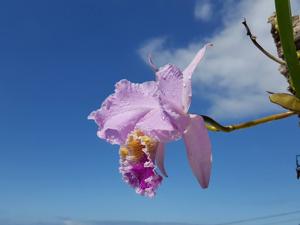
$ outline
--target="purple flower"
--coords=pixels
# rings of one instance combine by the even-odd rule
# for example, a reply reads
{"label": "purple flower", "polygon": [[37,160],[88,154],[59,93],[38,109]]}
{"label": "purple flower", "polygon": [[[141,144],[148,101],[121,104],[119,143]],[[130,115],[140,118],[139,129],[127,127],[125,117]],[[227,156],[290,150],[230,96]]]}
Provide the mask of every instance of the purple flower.
{"label": "purple flower", "polygon": [[[194,71],[204,55],[207,46],[203,46],[186,69],[182,71],[174,65],[168,64],[156,70],[156,81],[150,81],[139,84],[124,80],[119,81],[115,86],[115,93],[109,96],[103,103],[100,109],[93,112],[89,115],[89,119],[95,120],[99,127],[97,134],[100,138],[104,139],[111,143],[120,145],[120,171],[125,181],[136,190],[137,193],[151,197],[155,195],[155,191],[163,179],[155,170],[155,163],[163,175],[168,176],[164,167],[164,144],[183,137],[186,147],[188,159],[193,172],[202,187],[204,188],[208,187],[211,170],[211,146],[206,127],[202,117],[198,115],[188,113],[191,102],[192,92],[191,78]],[[150,59],[151,66],[155,67]]]}
{"label": "purple flower", "polygon": [[142,132],[137,130],[131,133],[130,133],[126,143],[126,145],[121,146],[120,151],[120,165],[119,170],[123,177],[123,180],[136,190],[137,193],[145,196],[152,197],[155,195],[155,191],[158,187],[162,181],[162,177],[156,173],[154,164],[153,160],[155,156],[158,145],[157,141],[147,136]]}

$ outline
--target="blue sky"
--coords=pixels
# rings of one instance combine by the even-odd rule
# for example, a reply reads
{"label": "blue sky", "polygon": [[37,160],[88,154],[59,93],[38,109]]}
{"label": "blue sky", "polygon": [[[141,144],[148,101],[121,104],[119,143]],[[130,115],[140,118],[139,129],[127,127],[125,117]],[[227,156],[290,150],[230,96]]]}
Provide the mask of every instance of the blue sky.
{"label": "blue sky", "polygon": [[[280,111],[278,107],[269,106],[265,92],[285,89],[284,82],[277,70],[277,65],[263,60],[258,52],[251,46],[240,23],[241,15],[249,15],[248,24],[257,25],[255,32],[274,50],[273,43],[268,35],[269,25],[254,18],[267,18],[272,10],[272,2],[263,3],[259,1],[140,1],[136,0],[88,1],[21,1],[13,0],[0,3],[0,100],[1,104],[0,131],[0,225],[25,225],[42,224],[79,225],[94,224],[98,221],[109,221],[176,222],[203,224],[218,224],[242,219],[300,210],[299,195],[300,182],[295,179],[295,155],[300,154],[298,118],[292,118],[229,134],[219,133],[210,133],[213,145],[213,168],[210,186],[207,190],[200,189],[189,168],[183,142],[179,141],[167,145],[166,165],[169,176],[163,183],[155,199],[150,200],[137,195],[121,179],[118,169],[118,148],[96,137],[96,125],[86,119],[89,113],[100,106],[101,102],[112,92],[114,83],[124,78],[137,82],[154,79],[154,75],[143,59],[145,51],[151,51],[155,62],[160,66],[168,60],[183,67],[202,44],[210,40],[215,45],[208,53],[194,78],[194,93],[191,111],[216,116],[222,123],[239,122]],[[298,219],[300,215],[294,214],[280,219]],[[254,15],[249,6],[250,2],[254,9],[263,8]],[[279,221],[278,217],[265,222]],[[243,74],[250,70],[252,76]],[[300,8],[294,1],[294,8]]]}

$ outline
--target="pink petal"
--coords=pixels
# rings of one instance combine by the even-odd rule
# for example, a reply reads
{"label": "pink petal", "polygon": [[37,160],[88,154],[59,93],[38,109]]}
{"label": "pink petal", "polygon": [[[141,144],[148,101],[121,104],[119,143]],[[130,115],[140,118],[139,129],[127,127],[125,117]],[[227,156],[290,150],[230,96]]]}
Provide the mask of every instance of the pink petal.
{"label": "pink petal", "polygon": [[182,95],[183,91],[183,75],[179,68],[173,65],[168,64],[158,69],[160,70],[156,72],[157,81],[158,83],[158,87],[161,93],[161,97],[163,101],[166,101],[170,103],[175,107],[177,111],[182,111],[183,113]]}
{"label": "pink petal", "polygon": [[[122,112],[122,113],[110,116],[103,125],[101,130],[100,128],[96,135],[100,138],[105,139],[112,144],[124,144],[127,138],[127,136],[130,132],[134,130],[135,127],[137,122],[146,115],[149,111],[149,109],[145,109],[141,108],[142,109],[138,109],[127,111]],[[103,115],[99,114],[100,118]]]}
{"label": "pink petal", "polygon": [[124,144],[129,133],[137,128],[143,131],[159,141],[165,142],[177,139],[181,136],[176,126],[173,126],[172,122],[168,115],[164,112],[159,99],[160,97],[160,93],[156,82],[146,82],[139,84],[132,83],[126,80],[121,80],[116,85],[115,93],[109,96],[103,103],[100,109],[91,113],[88,119],[93,119],[99,126],[98,136],[113,144]]}
{"label": "pink petal", "polygon": [[111,143],[116,144],[122,144],[126,141],[127,136],[134,128],[137,122],[150,111],[157,108],[160,108],[157,95],[157,86],[156,82],[147,82],[140,84],[135,84],[130,82],[126,80],[120,80],[115,86],[115,93],[109,96],[102,104],[101,108],[95,111],[90,114],[89,119],[93,119],[99,126],[98,136],[105,139]]}
{"label": "pink petal", "polygon": [[160,103],[162,107],[165,112],[169,117],[171,121],[182,134],[189,123],[189,117],[183,110],[182,98],[183,90],[183,75],[179,68],[173,65],[167,64],[159,69],[156,73],[159,91],[160,91]]}
{"label": "pink petal", "polygon": [[208,187],[211,171],[211,145],[207,130],[204,122],[202,117],[197,115],[190,115],[191,119],[190,125],[187,129],[183,135],[184,140],[186,147],[188,159],[193,172],[203,189]]}
{"label": "pink petal", "polygon": [[166,177],[168,177],[167,173],[164,166],[164,145],[163,143],[159,143],[156,151],[156,159],[155,159],[157,167],[158,167],[162,174]]}
{"label": "pink petal", "polygon": [[183,72],[183,91],[182,102],[185,114],[186,113],[187,113],[189,109],[191,103],[192,91],[192,85],[191,81],[192,75],[198,65],[202,59],[205,53],[207,45],[208,46],[212,46],[212,44],[208,44],[198,51],[198,52],[192,61],[186,68]]}
{"label": "pink petal", "polygon": [[151,111],[150,111],[142,118],[139,121],[136,125],[136,128],[142,131],[147,135],[161,142],[167,142],[178,139],[180,138],[181,134],[173,125],[169,116],[161,109],[155,109]]}

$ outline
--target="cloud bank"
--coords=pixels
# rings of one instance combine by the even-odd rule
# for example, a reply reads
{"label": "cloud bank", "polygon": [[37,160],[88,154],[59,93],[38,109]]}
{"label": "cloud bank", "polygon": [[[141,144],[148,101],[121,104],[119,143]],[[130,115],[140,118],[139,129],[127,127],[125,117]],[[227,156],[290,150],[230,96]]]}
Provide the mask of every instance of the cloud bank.
{"label": "cloud bank", "polygon": [[[249,0],[243,0],[238,2],[228,1],[228,5],[222,5],[231,11],[219,9],[222,14],[220,24],[223,24],[213,36],[205,38],[215,46],[208,49],[205,58],[199,66],[193,78],[193,84],[198,98],[210,103],[206,113],[218,119],[234,119],[274,112],[282,109],[269,102],[267,91],[278,92],[286,92],[287,85],[285,80],[278,71],[278,65],[267,58],[253,46],[247,36],[244,28],[241,23],[244,17],[247,18],[248,23],[254,35],[256,35],[258,42],[262,44],[264,48],[276,55],[276,50],[270,32],[270,26],[267,22],[267,18],[274,12],[274,5],[273,1]],[[163,37],[158,37],[150,40],[143,45],[139,50],[139,54],[143,57],[151,52],[155,62],[158,66],[167,63],[172,63],[177,65],[183,69],[190,61],[198,49],[205,43],[203,39],[196,42],[189,43],[184,47],[173,49],[166,47],[167,39]],[[295,13],[300,10],[300,2],[292,1]],[[195,7],[196,12],[199,6],[199,4],[198,2]]]}

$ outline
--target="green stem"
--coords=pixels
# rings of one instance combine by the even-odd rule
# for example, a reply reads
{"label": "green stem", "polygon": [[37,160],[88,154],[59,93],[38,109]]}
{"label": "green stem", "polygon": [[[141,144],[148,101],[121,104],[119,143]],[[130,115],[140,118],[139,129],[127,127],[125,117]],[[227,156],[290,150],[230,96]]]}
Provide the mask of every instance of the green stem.
{"label": "green stem", "polygon": [[207,129],[211,130],[212,131],[217,131],[230,132],[236,130],[243,129],[259,125],[260,124],[268,122],[285,118],[295,115],[297,115],[297,113],[295,112],[289,111],[281,113],[272,115],[254,120],[238,124],[226,126],[224,126],[220,124],[211,118],[207,116],[203,115],[202,116],[206,124]]}
{"label": "green stem", "polygon": [[291,12],[290,5],[290,0],[275,0],[275,5],[278,25],[280,38],[285,60],[287,64],[291,83],[296,92],[296,95],[299,99],[300,95],[300,66],[297,55],[294,40]]}

